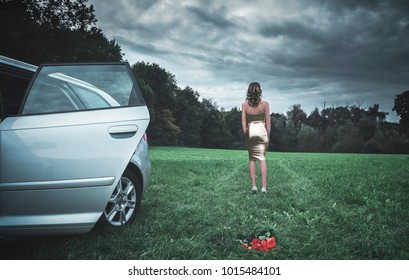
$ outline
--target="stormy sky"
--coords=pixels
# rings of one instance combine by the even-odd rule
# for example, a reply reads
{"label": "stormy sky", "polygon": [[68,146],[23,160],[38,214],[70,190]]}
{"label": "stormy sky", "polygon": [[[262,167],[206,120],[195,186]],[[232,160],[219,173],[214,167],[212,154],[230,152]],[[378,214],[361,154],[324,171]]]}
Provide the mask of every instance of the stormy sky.
{"label": "stormy sky", "polygon": [[285,114],[293,104],[300,104],[302,109],[308,114],[316,107],[320,108],[334,106],[361,105],[364,109],[378,103],[382,111],[389,112],[388,121],[400,120],[392,110],[395,96],[409,89],[409,0],[364,0],[360,1],[346,0],[277,1],[257,0],[253,1],[241,0],[178,1],[162,0],[88,0],[93,4],[98,21],[97,25],[109,39],[115,39],[125,53],[124,57],[131,65],[139,61],[155,63],[175,75],[178,87],[189,86],[199,93],[201,97],[211,99],[226,110],[242,105],[249,82],[259,81],[263,90],[263,98],[269,101],[272,112]]}

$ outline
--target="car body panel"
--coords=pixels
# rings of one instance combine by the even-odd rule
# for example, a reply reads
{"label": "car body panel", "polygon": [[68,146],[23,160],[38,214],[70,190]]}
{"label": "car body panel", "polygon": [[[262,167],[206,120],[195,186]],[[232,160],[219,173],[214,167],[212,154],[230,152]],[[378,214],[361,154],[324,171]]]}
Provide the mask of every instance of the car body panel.
{"label": "car body panel", "polygon": [[[4,183],[48,181],[97,178],[109,176],[118,176],[119,169],[123,172],[144,133],[149,121],[146,117],[146,106],[117,109],[94,111],[85,111],[73,113],[36,115],[17,117],[10,117],[0,124],[0,143],[1,147],[0,162],[0,188]],[[112,129],[117,131],[120,127],[129,128],[128,132],[124,131],[117,133],[112,133]],[[126,138],[117,138],[122,135],[130,136]],[[125,159],[124,155],[128,155]]]}
{"label": "car body panel", "polygon": [[[31,84],[31,88],[18,115],[7,116],[0,124],[0,235],[64,234],[69,233],[84,233],[90,230],[98,220],[124,170],[131,164],[135,167],[140,177],[144,193],[148,186],[151,166],[148,156],[148,146],[143,137],[149,122],[149,111],[144,103],[133,77],[126,81],[128,87],[140,102],[135,106],[125,104],[126,100],[117,100],[108,95],[106,89],[102,90],[89,83],[63,73],[46,73],[47,84],[40,84],[35,92],[36,80]],[[53,94],[57,92],[53,84],[58,84],[59,94],[64,94],[73,105],[61,107],[61,102],[51,98],[43,98],[43,94]],[[93,97],[84,99],[84,91],[92,92]],[[113,66],[125,66],[131,78],[129,65],[122,63]],[[83,69],[89,69],[93,64],[86,64]],[[34,104],[30,110],[25,110],[29,104]],[[83,65],[74,65],[78,71]],[[40,76],[41,72],[36,74],[35,78]],[[86,107],[94,104],[98,107]],[[65,64],[61,69],[68,69]],[[74,109],[65,112],[67,108]]]}

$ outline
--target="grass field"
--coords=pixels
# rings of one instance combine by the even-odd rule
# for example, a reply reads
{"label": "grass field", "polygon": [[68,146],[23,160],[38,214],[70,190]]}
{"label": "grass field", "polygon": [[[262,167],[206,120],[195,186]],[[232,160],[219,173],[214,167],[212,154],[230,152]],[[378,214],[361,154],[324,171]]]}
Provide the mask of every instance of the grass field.
{"label": "grass field", "polygon": [[[268,174],[268,193],[251,195],[246,151],[153,147],[150,152],[152,164],[151,186],[144,198],[140,215],[132,225],[121,229],[110,229],[78,236],[64,236],[24,238],[0,247],[0,258],[5,259],[210,259],[330,259],[409,259],[409,155],[320,154],[288,153],[271,153],[267,154]],[[268,253],[244,250],[239,242],[240,237],[261,230],[272,230],[277,242],[276,248]]]}

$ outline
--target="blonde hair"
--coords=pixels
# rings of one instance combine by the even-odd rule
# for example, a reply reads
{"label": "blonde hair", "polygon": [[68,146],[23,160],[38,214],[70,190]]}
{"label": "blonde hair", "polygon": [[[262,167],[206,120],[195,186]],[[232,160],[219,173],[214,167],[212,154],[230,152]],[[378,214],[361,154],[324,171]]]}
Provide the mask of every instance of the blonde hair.
{"label": "blonde hair", "polygon": [[253,82],[249,84],[249,85],[246,98],[247,103],[251,106],[257,106],[261,101],[262,91],[259,83],[257,82]]}

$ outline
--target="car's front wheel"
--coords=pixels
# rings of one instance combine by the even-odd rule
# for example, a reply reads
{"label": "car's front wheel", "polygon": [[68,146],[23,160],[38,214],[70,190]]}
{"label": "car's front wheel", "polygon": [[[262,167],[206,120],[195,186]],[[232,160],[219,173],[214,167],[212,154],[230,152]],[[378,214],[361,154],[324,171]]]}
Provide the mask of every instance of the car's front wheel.
{"label": "car's front wheel", "polygon": [[141,197],[141,191],[142,191],[140,183],[137,177],[133,172],[128,169],[126,169],[114,190],[100,219],[99,224],[101,226],[120,226],[131,223],[135,218],[140,209]]}

